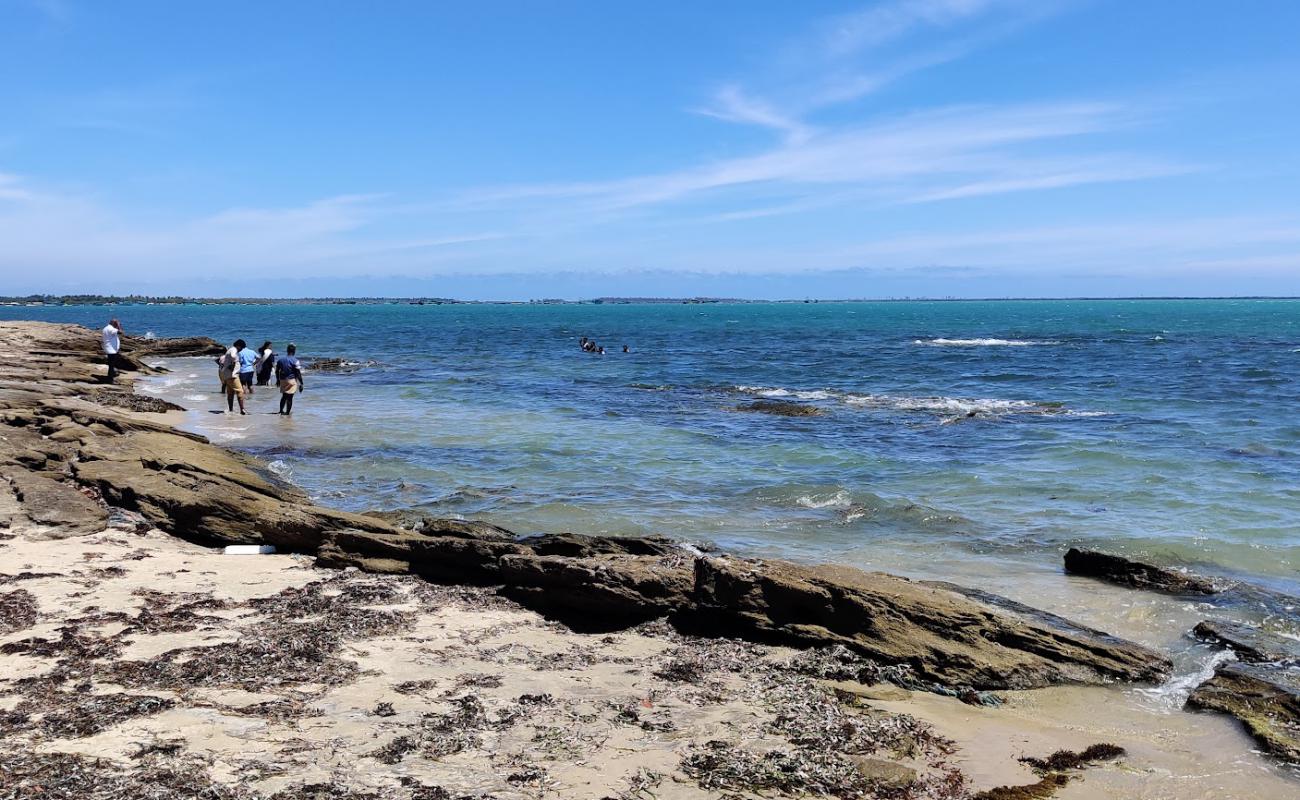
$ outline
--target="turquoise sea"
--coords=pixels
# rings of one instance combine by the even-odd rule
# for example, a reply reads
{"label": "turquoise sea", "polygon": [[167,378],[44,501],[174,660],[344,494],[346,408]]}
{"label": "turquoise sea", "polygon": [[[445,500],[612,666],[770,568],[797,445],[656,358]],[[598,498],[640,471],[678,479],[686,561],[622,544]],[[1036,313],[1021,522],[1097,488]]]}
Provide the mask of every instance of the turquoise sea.
{"label": "turquoise sea", "polygon": [[[1093,547],[1253,580],[1300,594],[1300,301],[1278,300],[1057,301],[586,305],[257,305],[4,308],[0,316],[77,322],[96,327],[115,314],[131,334],[194,335],[297,343],[302,356],[339,356],[365,365],[350,374],[312,374],[292,420],[276,417],[273,392],[256,395],[249,418],[221,415],[215,367],[203,360],[175,360],[172,373],[145,387],[191,409],[186,425],[259,457],[324,503],[347,509],[418,507],[435,514],[486,519],[515,530],[627,534],[662,533],[749,554],[838,562],[973,583],[1124,631],[1116,606],[1137,595],[1128,592],[1093,610],[1097,589],[1060,578],[1060,555],[1071,545]],[[761,398],[812,404],[821,415],[794,418],[734,410]],[[585,334],[608,348],[604,357],[580,352],[577,339]]]}

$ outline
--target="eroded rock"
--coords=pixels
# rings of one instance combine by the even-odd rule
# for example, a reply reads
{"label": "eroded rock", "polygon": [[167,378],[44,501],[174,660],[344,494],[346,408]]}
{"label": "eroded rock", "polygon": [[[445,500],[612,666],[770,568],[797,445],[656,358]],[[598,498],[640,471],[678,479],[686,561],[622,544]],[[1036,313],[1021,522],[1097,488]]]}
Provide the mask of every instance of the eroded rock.
{"label": "eroded rock", "polygon": [[1199,639],[1223,645],[1231,649],[1240,661],[1251,663],[1271,663],[1300,665],[1300,641],[1249,625],[1220,620],[1204,620],[1193,629],[1193,634]]}
{"label": "eroded rock", "polygon": [[1268,668],[1250,664],[1230,663],[1219,667],[1214,677],[1193,691],[1187,702],[1188,707],[1226,713],[1238,719],[1265,751],[1286,760],[1300,764],[1300,671],[1293,669]]}

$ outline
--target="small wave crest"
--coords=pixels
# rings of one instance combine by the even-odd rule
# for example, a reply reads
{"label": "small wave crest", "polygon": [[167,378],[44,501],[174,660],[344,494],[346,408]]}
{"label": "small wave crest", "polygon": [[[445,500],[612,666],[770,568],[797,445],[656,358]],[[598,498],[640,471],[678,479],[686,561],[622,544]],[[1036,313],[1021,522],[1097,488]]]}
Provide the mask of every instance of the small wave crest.
{"label": "small wave crest", "polygon": [[936,338],[927,340],[923,339],[914,340],[914,344],[927,346],[946,347],[1017,347],[1058,345],[1062,342],[1055,340],[1024,340],[993,338]]}
{"label": "small wave crest", "polygon": [[293,470],[291,465],[286,461],[279,459],[271,460],[267,465],[268,469],[278,477],[287,481],[292,481]]}
{"label": "small wave crest", "polygon": [[909,396],[868,394],[827,390],[803,390],[786,388],[739,385],[730,390],[765,398],[788,398],[809,401],[833,401],[851,408],[933,414],[943,417],[945,423],[972,418],[1023,415],[1088,417],[1104,416],[1105,412],[1071,410],[1060,403],[994,398],[968,398],[937,396]]}
{"label": "small wave crest", "polygon": [[1235,654],[1229,649],[1212,652],[1208,657],[1194,664],[1190,671],[1173,674],[1168,681],[1158,686],[1149,688],[1135,688],[1134,692],[1152,701],[1161,707],[1173,710],[1182,708],[1187,699],[1196,688],[1213,677],[1219,665],[1235,660]]}
{"label": "small wave crest", "polygon": [[852,498],[848,492],[842,489],[832,493],[812,493],[801,495],[794,500],[796,504],[805,508],[814,509],[822,509],[829,508],[846,509],[852,507]]}

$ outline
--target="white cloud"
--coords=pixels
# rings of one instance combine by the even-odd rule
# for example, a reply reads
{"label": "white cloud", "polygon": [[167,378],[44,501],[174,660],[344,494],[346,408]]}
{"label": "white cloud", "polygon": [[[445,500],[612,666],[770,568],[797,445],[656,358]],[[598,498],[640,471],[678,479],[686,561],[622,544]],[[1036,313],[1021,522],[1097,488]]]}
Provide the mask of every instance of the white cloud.
{"label": "white cloud", "polygon": [[699,113],[732,122],[757,125],[796,135],[812,129],[805,117],[821,109],[855,101],[913,73],[956,60],[989,41],[1029,22],[1059,11],[1063,4],[1058,0],[886,0],[856,12],[819,21],[810,33],[787,44],[775,59],[774,75],[766,77],[766,89],[760,92],[733,82],[722,87]]}
{"label": "white cloud", "polygon": [[1018,155],[1019,146],[1110,132],[1131,125],[1129,111],[1113,104],[1065,103],[996,108],[963,107],[920,113],[868,126],[808,134],[755,155],[706,163],[673,171],[601,182],[525,185],[471,193],[458,201],[507,208],[538,204],[552,220],[555,200],[571,201],[566,208],[576,216],[587,220],[594,214],[681,202],[699,198],[744,201],[747,190],[760,191],[769,198],[778,194],[783,203],[819,194],[831,186],[856,187],[879,204],[909,203],[1109,181],[1123,181],[1187,171],[1190,167],[1152,158],[1085,151],[1047,157]]}

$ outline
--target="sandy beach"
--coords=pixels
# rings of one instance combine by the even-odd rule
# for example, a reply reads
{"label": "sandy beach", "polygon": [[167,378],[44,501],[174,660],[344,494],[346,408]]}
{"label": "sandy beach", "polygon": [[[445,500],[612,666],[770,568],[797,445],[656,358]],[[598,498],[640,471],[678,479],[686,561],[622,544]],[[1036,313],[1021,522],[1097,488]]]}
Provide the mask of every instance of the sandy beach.
{"label": "sandy beach", "polygon": [[[1178,710],[1136,712],[1111,698],[1164,680],[1169,666],[1144,648],[875,573],[812,571],[691,553],[653,542],[644,555],[584,537],[521,543],[485,526],[347,514],[312,506],[256,463],[171,429],[173,418],[126,389],[98,387],[91,334],[71,326],[4,323],[0,332],[27,356],[4,367],[3,471],[10,488],[0,502],[0,798],[677,798],[840,797],[1283,798],[1300,787],[1290,767],[1259,752],[1238,721],[1227,716]],[[855,622],[819,613],[808,598],[830,593],[877,604],[876,642]],[[1025,763],[1101,744],[1123,748],[1078,766]],[[275,555],[224,556],[220,544],[265,540],[281,548]],[[749,579],[765,593],[765,606],[722,590]],[[673,596],[679,573],[694,569],[694,585]]]}

